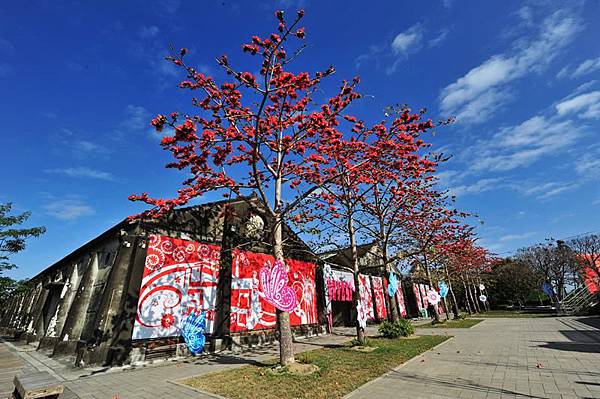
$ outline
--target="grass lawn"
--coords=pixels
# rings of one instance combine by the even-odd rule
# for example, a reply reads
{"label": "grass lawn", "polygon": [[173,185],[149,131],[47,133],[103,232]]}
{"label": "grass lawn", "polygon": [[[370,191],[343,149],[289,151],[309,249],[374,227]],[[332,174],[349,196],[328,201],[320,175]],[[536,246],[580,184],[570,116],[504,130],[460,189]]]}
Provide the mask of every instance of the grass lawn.
{"label": "grass lawn", "polygon": [[475,317],[504,318],[528,318],[549,317],[557,316],[552,313],[530,313],[523,311],[517,311],[495,310],[491,310],[493,311],[483,312],[473,316]]}
{"label": "grass lawn", "polygon": [[484,320],[480,319],[476,319],[466,318],[468,319],[451,320],[443,321],[442,323],[434,324],[429,323],[423,324],[416,326],[418,328],[470,328]]}
{"label": "grass lawn", "polygon": [[310,375],[293,375],[285,373],[276,374],[271,371],[276,360],[259,365],[251,365],[238,368],[190,378],[179,382],[196,388],[230,398],[339,398],[352,391],[369,381],[391,370],[411,358],[426,351],[450,337],[432,335],[406,339],[391,339],[377,338],[369,339],[369,345],[378,348],[371,352],[361,352],[351,349],[350,345],[319,349],[297,355],[297,361],[304,363],[310,363],[319,366],[320,370]]}

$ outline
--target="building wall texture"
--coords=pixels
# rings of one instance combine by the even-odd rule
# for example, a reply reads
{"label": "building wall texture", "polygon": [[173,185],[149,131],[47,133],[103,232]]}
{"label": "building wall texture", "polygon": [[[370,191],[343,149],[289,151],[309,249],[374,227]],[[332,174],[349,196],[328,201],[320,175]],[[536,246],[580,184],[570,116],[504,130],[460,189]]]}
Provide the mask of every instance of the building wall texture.
{"label": "building wall texture", "polygon": [[[233,251],[239,250],[268,254],[270,246],[266,239],[266,233],[271,226],[268,220],[257,214],[254,207],[242,200],[232,200],[178,210],[161,219],[149,221],[122,222],[95,238],[32,278],[30,291],[11,299],[3,306],[0,315],[0,329],[3,334],[12,334],[56,356],[72,356],[77,365],[99,364],[108,365],[148,359],[154,356],[168,356],[180,353],[180,337],[140,340],[132,340],[149,241],[149,237],[158,235],[219,246],[221,251],[214,320],[215,325],[209,341],[212,349],[275,339],[272,331],[263,331],[259,334],[233,333],[230,328],[230,316]],[[286,257],[309,262],[315,262],[307,247],[288,230]],[[319,312],[318,322],[311,326],[302,326],[299,331],[306,334],[312,330],[319,331],[326,317]]]}

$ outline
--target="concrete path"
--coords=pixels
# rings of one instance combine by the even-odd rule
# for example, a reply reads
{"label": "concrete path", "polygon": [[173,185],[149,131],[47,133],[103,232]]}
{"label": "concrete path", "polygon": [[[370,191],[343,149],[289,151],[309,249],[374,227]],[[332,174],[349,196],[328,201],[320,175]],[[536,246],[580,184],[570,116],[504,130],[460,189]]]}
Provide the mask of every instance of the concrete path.
{"label": "concrete path", "polygon": [[600,398],[600,331],[595,327],[600,325],[598,318],[563,318],[546,317],[542,318],[516,318],[508,319],[490,318],[471,329],[419,329],[420,334],[445,334],[454,335],[453,339],[432,350],[356,391],[348,396],[354,399],[363,398],[517,398]]}
{"label": "concrete path", "polygon": [[[13,389],[12,378],[18,371],[48,371],[66,386],[65,396],[61,395],[61,399],[85,398],[112,399],[161,398],[208,398],[193,389],[172,383],[173,381],[262,361],[279,356],[277,346],[258,348],[241,352],[239,354],[227,353],[220,355],[210,355],[182,360],[166,361],[148,365],[121,369],[73,369],[45,356],[32,347],[18,343],[4,342],[0,341],[0,399],[4,399]],[[295,344],[296,353],[316,349],[328,345],[340,344],[353,338],[353,328],[338,328],[333,334],[298,340]],[[367,334],[376,335],[376,327],[367,327]]]}
{"label": "concrete path", "polygon": [[[574,398],[600,398],[600,318],[547,318],[488,319],[471,329],[418,329],[418,334],[443,334],[454,335],[453,339],[409,362],[402,367],[362,387],[349,396],[353,398]],[[236,354],[209,356],[181,361],[167,361],[157,364],[125,370],[111,369],[82,370],[69,368],[27,347],[17,347],[9,343],[0,343],[0,399],[5,398],[12,390],[12,376],[20,370],[50,371],[68,387],[63,398],[133,399],[138,398],[201,398],[205,396],[189,388],[174,384],[175,380],[243,365],[277,356],[277,347],[261,348]],[[294,349],[298,352],[347,341],[352,337],[353,329],[337,329],[336,334],[299,341]],[[374,335],[377,329],[370,327],[366,333]]]}

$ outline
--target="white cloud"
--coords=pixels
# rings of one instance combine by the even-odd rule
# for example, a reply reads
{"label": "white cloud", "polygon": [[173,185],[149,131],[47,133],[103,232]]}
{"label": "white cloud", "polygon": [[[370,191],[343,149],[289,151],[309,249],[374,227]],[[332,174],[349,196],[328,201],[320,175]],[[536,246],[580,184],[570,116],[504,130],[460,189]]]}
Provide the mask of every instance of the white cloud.
{"label": "white cloud", "polygon": [[456,81],[443,89],[440,94],[440,102],[442,113],[456,115],[458,121],[465,123],[475,123],[482,122],[488,119],[513,96],[507,95],[510,91],[508,85],[513,81],[531,73],[539,72],[556,57],[565,46],[570,43],[581,28],[578,19],[564,10],[559,10],[544,19],[536,37],[532,39],[523,39],[516,41],[513,50],[505,53],[494,55],[480,65],[472,69]]}
{"label": "white cloud", "polygon": [[471,184],[467,184],[454,187],[450,189],[451,193],[456,196],[462,196],[470,194],[477,194],[496,189],[503,186],[503,178],[485,178],[477,181]]}
{"label": "white cloud", "polygon": [[583,76],[594,72],[600,70],[600,57],[588,59],[584,61],[575,68],[570,65],[565,66],[560,70],[556,76],[558,79],[562,79],[567,77],[567,76],[573,79],[579,78]]}
{"label": "white cloud", "polygon": [[139,31],[138,34],[141,38],[146,39],[152,38],[158,35],[160,31],[160,30],[157,26],[153,25],[149,26],[142,26]]}
{"label": "white cloud", "polygon": [[416,24],[411,27],[407,30],[398,34],[394,39],[391,45],[392,50],[395,55],[402,55],[407,56],[411,52],[415,51],[421,46],[423,38],[423,29],[420,24]]}
{"label": "white cloud", "polygon": [[575,162],[575,171],[585,180],[594,180],[600,178],[600,145],[592,145],[587,148],[587,152],[582,154],[580,152]]}
{"label": "white cloud", "polygon": [[534,196],[539,199],[544,199],[558,195],[564,192],[569,191],[575,189],[579,187],[579,183],[567,182],[551,182],[540,184],[535,182],[531,182],[529,186],[525,183],[520,184],[519,188],[523,194],[530,196]]}
{"label": "white cloud", "polygon": [[44,207],[45,213],[62,221],[73,221],[82,217],[95,214],[95,210],[90,206],[78,198],[66,198],[60,199],[54,198],[47,201]]}
{"label": "white cloud", "polygon": [[89,178],[110,181],[114,180],[114,176],[107,172],[92,169],[84,167],[78,167],[76,168],[63,168],[49,169],[45,170],[46,173],[63,175],[68,177],[79,178]]}
{"label": "white cloud", "polygon": [[150,125],[150,114],[148,110],[141,106],[131,105],[131,104],[126,106],[125,111],[125,116],[120,125],[121,128],[132,129],[137,130],[149,127]]}
{"label": "white cloud", "polygon": [[580,77],[587,74],[600,70],[600,57],[586,60],[577,67],[573,73],[572,77]]}
{"label": "white cloud", "polygon": [[582,136],[584,128],[569,120],[560,121],[553,118],[548,118],[537,115],[517,125],[502,128],[490,139],[468,149],[468,154],[477,154],[472,157],[471,169],[482,171],[507,171],[520,167],[527,166],[540,159],[566,150]]}
{"label": "white cloud", "polygon": [[578,95],[574,97],[563,100],[556,105],[556,110],[559,115],[565,115],[571,113],[576,113],[580,118],[591,119],[596,119],[600,118],[600,90]]}
{"label": "white cloud", "polygon": [[537,233],[535,232],[526,232],[528,233],[516,234],[509,234],[502,236],[498,238],[498,241],[503,243],[506,242],[518,240],[521,240],[529,238],[535,235]]}
{"label": "white cloud", "polygon": [[428,41],[428,46],[430,47],[434,47],[438,46],[444,42],[447,38],[448,35],[450,31],[447,29],[442,29],[437,36],[433,38]]}
{"label": "white cloud", "polygon": [[157,3],[159,8],[158,11],[162,14],[167,13],[165,14],[171,15],[175,14],[179,9],[181,4],[181,0],[161,0]]}

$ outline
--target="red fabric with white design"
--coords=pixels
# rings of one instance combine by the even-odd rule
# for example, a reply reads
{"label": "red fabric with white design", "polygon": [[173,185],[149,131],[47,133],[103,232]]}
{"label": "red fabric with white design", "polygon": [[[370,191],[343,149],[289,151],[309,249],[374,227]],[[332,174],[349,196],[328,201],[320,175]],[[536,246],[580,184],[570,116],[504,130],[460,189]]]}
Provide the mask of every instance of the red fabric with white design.
{"label": "red fabric with white design", "polygon": [[396,297],[398,304],[399,310],[401,317],[405,317],[407,316],[407,312],[405,302],[402,286],[399,284],[398,288],[396,292]]}
{"label": "red fabric with white design", "polygon": [[419,285],[415,284],[412,284],[413,293],[414,293],[417,306],[419,311],[422,309],[423,309],[423,300],[421,299],[421,295]]}
{"label": "red fabric with white design", "polygon": [[372,292],[370,279],[368,275],[359,274],[359,292],[361,300],[361,304],[366,316],[366,320],[375,320],[374,304]]}
{"label": "red fabric with white design", "polygon": [[383,279],[381,277],[373,276],[371,277],[372,281],[373,289],[375,300],[376,317],[380,320],[383,320],[387,318],[387,311],[385,298],[386,292],[384,289]]}
{"label": "red fabric with white design", "polygon": [[214,323],[217,285],[220,266],[220,247],[166,236],[149,235],[148,245],[132,339],[143,339],[176,336],[180,335],[180,329],[185,318],[191,311],[202,311],[206,313],[207,326],[206,331],[212,332]]}
{"label": "red fabric with white design", "polygon": [[[231,304],[230,319],[230,330],[234,332],[274,328],[276,324],[276,308],[261,296],[259,277],[259,271],[267,263],[273,265],[275,260],[273,256],[265,254],[244,251],[234,250],[232,268]],[[315,272],[316,268],[314,264],[297,260],[287,259],[285,264],[288,268],[288,285],[295,291],[298,305],[294,311],[290,313],[290,322],[292,326],[307,324],[314,324],[318,323],[316,304]]]}

